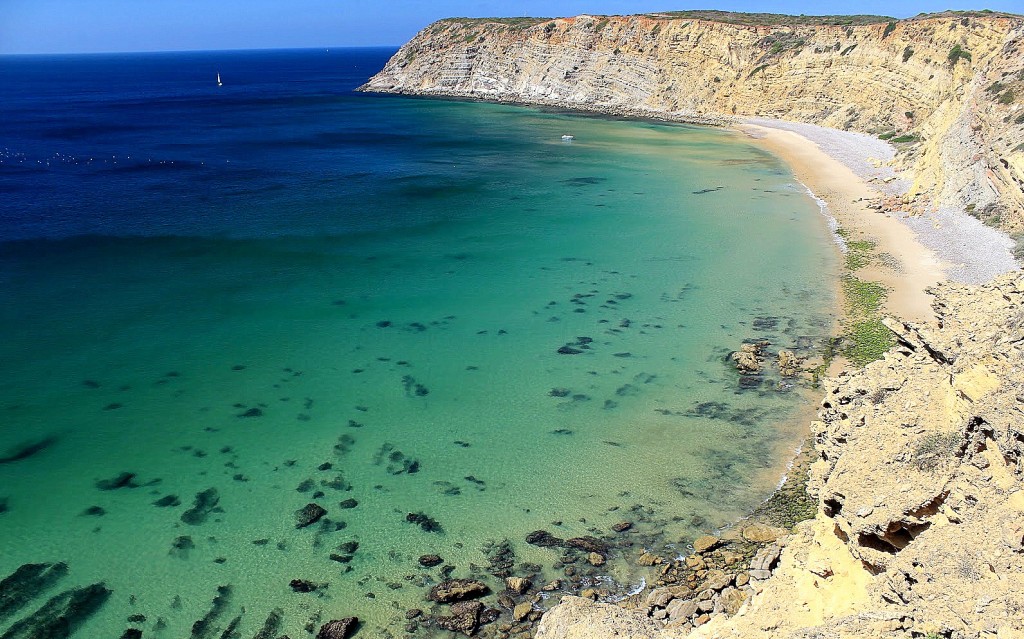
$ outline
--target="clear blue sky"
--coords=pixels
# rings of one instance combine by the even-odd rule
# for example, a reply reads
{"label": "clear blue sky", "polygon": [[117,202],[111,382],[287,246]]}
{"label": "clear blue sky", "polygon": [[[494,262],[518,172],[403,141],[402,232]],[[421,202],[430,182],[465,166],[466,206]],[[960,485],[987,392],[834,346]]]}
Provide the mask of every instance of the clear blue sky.
{"label": "clear blue sky", "polygon": [[983,9],[1022,11],[1021,0],[977,0],[981,5],[962,0],[864,0],[854,3],[831,0],[781,0],[770,4],[741,0],[523,0],[514,2],[506,0],[0,0],[0,53],[45,53],[353,46],[399,45],[411,37],[422,27],[439,18],[453,16],[561,16],[581,14],[615,14],[702,8],[742,11],[766,11],[791,14],[870,13],[902,17],[946,9]]}

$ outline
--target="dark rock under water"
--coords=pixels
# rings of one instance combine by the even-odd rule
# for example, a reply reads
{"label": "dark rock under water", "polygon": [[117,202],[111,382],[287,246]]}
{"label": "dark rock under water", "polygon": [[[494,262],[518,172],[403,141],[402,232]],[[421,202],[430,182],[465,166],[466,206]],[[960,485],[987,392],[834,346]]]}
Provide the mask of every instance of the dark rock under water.
{"label": "dark rock under water", "polygon": [[31,615],[15,623],[2,635],[0,639],[65,639],[73,634],[81,624],[100,609],[112,593],[104,584],[99,583],[62,592],[52,598],[43,606]]}
{"label": "dark rock under water", "polygon": [[0,621],[11,616],[55,584],[67,574],[68,570],[67,565],[62,563],[23,564],[12,574],[0,581]]}

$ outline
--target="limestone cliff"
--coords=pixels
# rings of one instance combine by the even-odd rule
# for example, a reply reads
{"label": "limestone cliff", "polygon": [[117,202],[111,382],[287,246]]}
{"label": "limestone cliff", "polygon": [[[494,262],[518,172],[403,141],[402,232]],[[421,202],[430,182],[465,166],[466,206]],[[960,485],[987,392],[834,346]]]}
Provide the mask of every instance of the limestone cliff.
{"label": "limestone cliff", "polygon": [[817,518],[798,525],[777,560],[764,563],[775,572],[769,580],[745,585],[746,602],[735,616],[727,617],[716,607],[693,631],[685,599],[720,598],[720,593],[670,591],[637,610],[571,598],[546,613],[536,639],[596,639],[606,637],[657,639],[748,637],[866,639],[873,637],[986,637],[1010,639],[1024,636],[1024,276],[1013,272],[980,287],[943,283],[936,292],[935,321],[918,325],[890,322],[900,341],[883,359],[830,382],[815,429],[819,459],[812,468],[811,490],[820,498]]}
{"label": "limestone cliff", "polygon": [[779,17],[763,27],[737,15],[706,12],[633,16],[582,16],[550,20],[510,20],[448,19],[431,24],[398,51],[385,68],[362,88],[369,91],[475,98],[715,122],[735,116],[766,116],[885,136],[896,142],[898,168],[911,169],[914,182],[909,194],[923,209],[941,204],[961,207],[1010,232],[1024,232],[1024,17],[982,13],[933,15],[898,21],[862,19],[843,24],[807,24],[808,20]]}

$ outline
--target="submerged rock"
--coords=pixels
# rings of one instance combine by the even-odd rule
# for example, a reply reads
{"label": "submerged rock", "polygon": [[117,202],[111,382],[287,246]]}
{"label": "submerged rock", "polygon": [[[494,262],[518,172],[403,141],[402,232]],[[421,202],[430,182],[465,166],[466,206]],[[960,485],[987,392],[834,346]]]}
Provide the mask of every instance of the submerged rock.
{"label": "submerged rock", "polygon": [[601,540],[591,536],[582,536],[568,539],[565,545],[582,550],[589,553],[607,554],[609,549],[609,544]]}
{"label": "submerged rock", "polygon": [[23,443],[16,446],[5,455],[0,458],[0,464],[12,463],[26,459],[46,449],[57,441],[56,437],[51,436],[37,441]]}
{"label": "submerged rock", "polygon": [[548,532],[543,530],[538,530],[532,532],[527,535],[525,541],[532,545],[543,547],[559,547],[565,545],[566,541],[552,535]]}
{"label": "submerged rock", "polygon": [[347,617],[342,619],[330,621],[323,625],[316,636],[316,639],[346,639],[354,633],[358,624],[358,617]]}
{"label": "submerged rock", "polygon": [[442,582],[434,586],[429,592],[428,599],[438,603],[450,603],[480,597],[486,594],[490,590],[483,582],[470,579],[455,579]]}
{"label": "submerged rock", "polygon": [[419,564],[424,567],[433,567],[443,563],[443,559],[437,555],[423,555],[418,560]]}
{"label": "submerged rock", "polygon": [[181,557],[187,557],[187,552],[195,548],[195,544],[190,536],[179,536],[173,541],[169,555]]}
{"label": "submerged rock", "polygon": [[279,608],[275,608],[268,616],[261,629],[252,639],[275,639],[278,635],[279,630],[283,619],[283,610]]}
{"label": "submerged rock", "polygon": [[181,515],[181,521],[190,525],[199,525],[203,524],[211,513],[216,512],[224,512],[218,507],[219,499],[219,494],[216,488],[209,488],[196,494],[193,506]]}
{"label": "submerged rock", "polygon": [[210,610],[200,619],[193,624],[191,631],[190,639],[210,639],[217,632],[213,625],[216,620],[226,609],[230,602],[232,591],[231,586],[226,585],[217,587],[217,593],[212,602]]}
{"label": "submerged rock", "polygon": [[153,502],[153,505],[159,507],[178,507],[181,503],[180,499],[175,495],[167,495]]}
{"label": "submerged rock", "polygon": [[304,579],[294,579],[289,582],[289,586],[293,592],[300,593],[308,593],[313,592],[321,588],[321,585]]}
{"label": "submerged rock", "polygon": [[73,634],[83,622],[95,613],[105,604],[111,593],[101,582],[84,587],[68,590],[55,596],[31,615],[15,623],[2,635],[3,639],[65,639]]}
{"label": "submerged rock", "polygon": [[67,565],[63,563],[40,563],[38,564],[24,564],[0,582],[0,621],[11,616],[67,575],[68,571]]}
{"label": "submerged rock", "polygon": [[452,616],[441,616],[436,619],[437,627],[453,632],[460,632],[468,637],[476,633],[480,623],[480,615],[483,610],[483,604],[477,601],[463,601],[452,606]]}
{"label": "submerged rock", "polygon": [[423,530],[427,532],[435,532],[442,533],[443,530],[440,524],[434,519],[421,512],[419,513],[409,513],[405,516],[407,522],[416,524]]}
{"label": "submerged rock", "polygon": [[140,485],[135,481],[136,474],[131,472],[123,472],[111,479],[102,480],[96,481],[96,486],[99,490],[108,491],[124,488],[136,488]]}
{"label": "submerged rock", "polygon": [[299,529],[307,527],[317,522],[328,513],[326,509],[315,503],[310,503],[305,506],[296,512],[296,523],[295,527]]}

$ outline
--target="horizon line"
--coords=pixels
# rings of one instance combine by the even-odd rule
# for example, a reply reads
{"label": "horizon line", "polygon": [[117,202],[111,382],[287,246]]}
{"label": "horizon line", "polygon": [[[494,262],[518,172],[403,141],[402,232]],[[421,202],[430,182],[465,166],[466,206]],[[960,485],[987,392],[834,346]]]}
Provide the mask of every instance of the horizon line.
{"label": "horizon line", "polygon": [[349,45],[278,47],[231,48],[217,49],[169,49],[135,50],[90,51],[70,52],[0,52],[0,57],[27,56],[79,56],[102,55],[135,55],[158,54],[201,53],[228,53],[272,51],[308,51],[338,49],[369,49],[400,48],[402,44],[389,44],[385,45]]}

